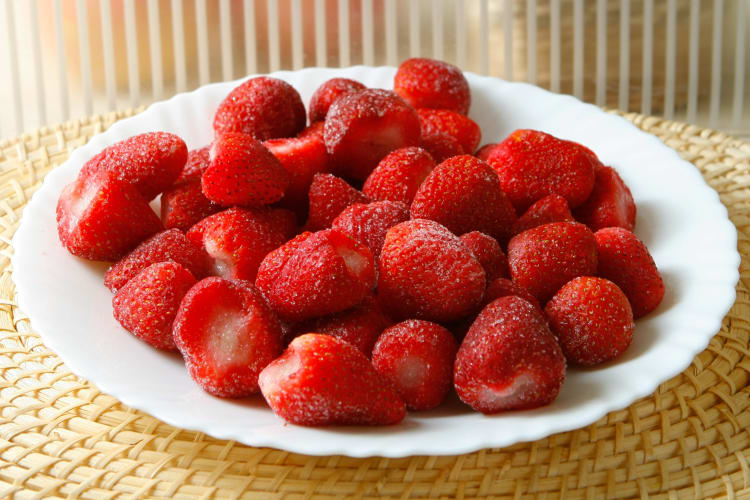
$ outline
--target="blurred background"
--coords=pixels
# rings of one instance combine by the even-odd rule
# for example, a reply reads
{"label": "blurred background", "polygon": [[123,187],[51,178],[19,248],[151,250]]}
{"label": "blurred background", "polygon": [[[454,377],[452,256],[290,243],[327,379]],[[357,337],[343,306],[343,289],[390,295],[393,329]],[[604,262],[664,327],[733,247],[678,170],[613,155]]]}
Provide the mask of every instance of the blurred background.
{"label": "blurred background", "polygon": [[406,57],[423,56],[448,60],[464,69],[516,81],[526,81],[597,104],[685,121],[750,138],[750,86],[747,79],[750,37],[746,36],[750,0],[246,0],[0,0],[0,110],[0,139],[49,124],[96,113],[146,104],[210,82],[239,78],[248,74],[309,66],[396,65]]}

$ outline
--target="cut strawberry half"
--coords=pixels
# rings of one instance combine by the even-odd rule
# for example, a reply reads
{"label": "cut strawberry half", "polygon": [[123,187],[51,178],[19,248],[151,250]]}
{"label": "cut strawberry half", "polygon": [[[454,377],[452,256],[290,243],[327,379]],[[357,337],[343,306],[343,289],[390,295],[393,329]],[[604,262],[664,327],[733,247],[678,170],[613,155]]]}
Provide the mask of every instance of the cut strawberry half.
{"label": "cut strawberry half", "polygon": [[105,172],[91,176],[82,176],[65,187],[58,200],[56,215],[59,239],[69,252],[76,256],[92,260],[116,261],[143,240],[162,229],[162,225],[158,217],[133,185],[110,180]]}
{"label": "cut strawberry half", "polygon": [[565,359],[561,349],[541,313],[530,303],[518,297],[503,297],[492,302],[480,314],[470,328],[458,351],[454,367],[454,385],[461,400],[482,413],[491,414],[509,410],[533,408],[549,404],[557,397],[565,377]]}
{"label": "cut strawberry half", "polygon": [[373,291],[375,283],[375,266],[372,254],[367,247],[338,231],[329,229],[313,233],[305,232],[268,254],[261,264],[256,279],[256,285],[263,293],[275,311],[285,320],[298,321],[339,312],[358,304]]}
{"label": "cut strawberry half", "polygon": [[393,92],[380,89],[366,89],[348,94],[334,102],[329,110],[325,121],[324,136],[327,149],[333,158],[336,172],[342,176],[364,181],[382,158],[392,151],[404,147],[418,145],[420,136],[419,120],[414,109]]}
{"label": "cut strawberry half", "polygon": [[406,415],[404,403],[385,379],[377,373],[368,359],[360,350],[347,342],[332,336],[310,333],[294,339],[282,356],[271,363],[260,373],[259,384],[264,397],[275,413],[290,423],[307,426],[346,425],[390,425],[400,422]]}
{"label": "cut strawberry half", "polygon": [[386,329],[379,338],[373,352],[372,361],[377,372],[392,382],[397,391],[405,401],[409,409],[418,410],[426,410],[436,407],[442,403],[451,388],[453,366],[458,346],[451,332],[437,324],[420,320],[408,320]]}
{"label": "cut strawberry half", "polygon": [[183,356],[190,375],[206,392],[219,397],[234,398],[246,396],[258,392],[258,376],[262,369],[282,352],[282,336],[279,322],[260,294],[249,282],[241,280],[227,280],[211,276],[199,282],[185,295],[174,323],[174,341]]}
{"label": "cut strawberry half", "polygon": [[259,265],[265,256],[293,236],[296,230],[296,218],[292,212],[282,209],[270,209],[266,208],[248,209],[236,207],[222,211],[204,219],[190,229],[186,235],[192,243],[204,249],[209,259],[209,273],[229,279],[242,279],[251,281],[255,279]]}

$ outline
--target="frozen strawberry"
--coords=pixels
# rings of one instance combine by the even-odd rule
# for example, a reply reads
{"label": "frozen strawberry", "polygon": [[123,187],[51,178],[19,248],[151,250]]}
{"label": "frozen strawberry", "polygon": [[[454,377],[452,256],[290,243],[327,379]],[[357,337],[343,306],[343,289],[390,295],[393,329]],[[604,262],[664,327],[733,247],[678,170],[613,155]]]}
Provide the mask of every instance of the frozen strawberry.
{"label": "frozen strawberry", "polygon": [[429,410],[441,404],[451,388],[453,367],[458,346],[450,331],[435,323],[421,320],[407,320],[385,330],[379,338],[372,354],[372,362],[376,371],[391,382],[405,402],[410,410]]}
{"label": "frozen strawberry", "polygon": [[280,162],[289,175],[290,182],[280,203],[283,207],[288,208],[299,214],[302,221],[306,218],[308,207],[308,194],[314,175],[320,173],[326,173],[330,171],[330,160],[322,137],[315,134],[310,134],[303,137],[278,139],[272,139],[262,143]]}
{"label": "frozen strawberry", "polygon": [[497,278],[488,284],[482,303],[483,307],[499,298],[509,296],[517,296],[529,302],[542,314],[542,308],[535,296],[527,289],[506,278]]}
{"label": "frozen strawberry", "polygon": [[577,220],[587,225],[594,231],[608,227],[621,227],[631,232],[635,228],[636,207],[630,190],[614,168],[597,164],[595,171],[595,183],[591,194],[587,200],[574,211]]}
{"label": "frozen strawberry", "polygon": [[524,214],[519,217],[514,225],[513,233],[518,234],[538,226],[554,222],[572,222],[574,219],[571,213],[565,198],[557,194],[553,194],[542,198],[530,206]]}
{"label": "frozen strawberry", "polygon": [[119,259],[146,238],[161,230],[162,226],[158,216],[153,212],[148,203],[131,184],[111,180],[105,172],[87,176],[81,176],[64,188],[58,200],[56,211],[58,235],[61,242],[70,253],[76,256],[92,260],[114,261]]}
{"label": "frozen strawberry", "polygon": [[236,133],[228,133],[216,139],[210,149],[211,161],[201,178],[203,194],[216,203],[227,206],[235,205],[260,206],[271,204],[281,199],[290,182],[290,176],[275,156],[259,142],[249,135]]}
{"label": "frozen strawberry", "polygon": [[424,181],[415,195],[411,208],[411,217],[434,220],[445,226],[455,234],[462,234],[473,231],[480,231],[500,241],[506,241],[511,234],[512,226],[516,219],[515,211],[500,187],[497,176],[487,164],[469,155],[463,155],[448,159],[436,167]]}
{"label": "frozen strawberry", "polygon": [[192,181],[178,183],[163,192],[161,198],[161,218],[165,228],[175,228],[185,232],[199,221],[225,208],[204,197],[200,179]]}
{"label": "frozen strawberry", "polygon": [[331,106],[326,117],[324,129],[324,138],[328,152],[332,155],[336,172],[345,177],[364,181],[382,158],[392,151],[404,147],[418,145],[420,137],[420,126],[416,112],[398,96],[391,91],[379,89],[366,89],[348,94],[334,102]]}
{"label": "frozen strawberry", "polygon": [[278,320],[261,295],[250,282],[242,280],[228,280],[217,277],[209,277],[199,282],[189,290],[183,299],[174,322],[173,333],[175,344],[182,354],[191,377],[207,392],[218,397],[235,398],[247,396],[258,392],[258,377],[261,371],[282,352],[281,330]]}
{"label": "frozen strawberry", "polygon": [[422,136],[428,136],[442,134],[450,136],[456,139],[461,145],[463,149],[463,154],[473,154],[479,145],[481,138],[481,131],[478,125],[472,120],[463,114],[445,109],[436,109],[422,108],[417,110],[420,123]]}
{"label": "frozen strawberry", "polygon": [[206,256],[199,246],[194,245],[182,232],[176,229],[170,229],[161,232],[144,241],[126,256],[111,267],[104,275],[104,283],[107,288],[114,292],[121,288],[131,279],[144,269],[156,263],[172,261],[187,269],[193,276],[199,279],[207,275],[207,261]]}
{"label": "frozen strawberry", "polygon": [[394,91],[415,108],[447,109],[466,115],[469,110],[471,103],[470,89],[467,81],[460,69],[442,61],[424,58],[410,58],[401,63],[394,78]]}
{"label": "frozen strawberry", "polygon": [[229,133],[241,133],[251,135],[259,141],[283,137],[293,137],[305,127],[306,117],[304,105],[297,91],[290,84],[275,78],[262,76],[249,79],[233,89],[220,104],[215,114],[213,126],[216,137]]}
{"label": "frozen strawberry", "polygon": [[190,182],[199,181],[203,173],[208,167],[210,163],[210,153],[209,155],[210,146],[205,146],[205,147],[188,151],[187,160],[184,167],[175,182],[175,185]]}
{"label": "frozen strawberry", "polygon": [[308,194],[309,203],[308,218],[305,228],[311,231],[330,228],[333,221],[344,209],[355,203],[369,203],[369,198],[354,188],[342,179],[330,174],[314,174]]}
{"label": "frozen strawberry", "polygon": [[196,282],[195,278],[184,266],[172,261],[154,263],[145,268],[118,290],[112,301],[115,319],[127,330],[140,339],[157,348],[167,350],[176,350],[172,332],[173,323],[183,297]]}
{"label": "frozen strawberry", "polygon": [[277,248],[293,236],[296,231],[296,217],[289,211],[282,209],[271,209],[265,208],[249,209],[234,207],[207,217],[191,228],[186,235],[193,244],[204,249],[208,257],[209,273],[229,279],[238,279],[251,281],[255,279],[259,265],[268,253]]}
{"label": "frozen strawberry", "polygon": [[402,202],[410,206],[419,187],[435,166],[435,162],[429,153],[420,147],[408,147],[393,151],[383,158],[366,180],[362,190],[364,194],[374,200],[385,200]]}
{"label": "frozen strawberry", "polygon": [[372,254],[368,248],[339,231],[329,229],[314,233],[304,232],[267,255],[261,264],[256,279],[256,285],[264,295],[273,309],[285,320],[298,321],[343,311],[361,302],[375,287],[375,266]]}
{"label": "frozen strawberry", "polygon": [[617,358],[627,349],[631,342],[634,328],[633,315],[629,302],[621,290],[609,280],[595,277],[579,277],[570,281],[560,289],[546,305],[545,310],[551,330],[556,336],[568,362],[572,364],[590,366]]}
{"label": "frozen strawberry", "polygon": [[470,328],[458,351],[454,367],[454,386],[461,400],[476,410],[486,414],[495,414],[503,411],[535,408],[549,404],[557,397],[565,377],[566,362],[561,349],[541,313],[532,304],[519,297],[511,296],[497,299],[484,308]]}
{"label": "frozen strawberry", "polygon": [[354,346],[333,336],[310,333],[294,339],[280,358],[273,361],[261,372],[259,383],[263,396],[276,414],[290,423],[307,426],[346,425],[389,425],[398,423],[406,416],[405,404],[384,378],[377,373],[367,357]]}
{"label": "frozen strawberry", "polygon": [[526,231],[512,238],[508,245],[508,258],[512,280],[517,284],[527,289],[543,304],[564,284],[576,277],[596,275],[597,266],[597,249],[593,233],[585,225],[574,222],[559,222],[543,225]]}
{"label": "frozen strawberry", "polygon": [[110,179],[132,185],[146,200],[150,200],[174,183],[185,165],[188,153],[185,143],[176,135],[165,132],[150,132],[131,137],[108,147],[85,164],[79,174],[82,179],[105,173]]}
{"label": "frozen strawberry", "polygon": [[510,276],[507,258],[496,239],[478,231],[474,231],[460,236],[462,242],[472,253],[480,263],[485,271],[487,281],[489,282],[498,278],[506,278]]}
{"label": "frozen strawberry", "polygon": [[587,148],[577,143],[560,139],[540,131],[520,129],[512,133],[501,143],[490,151],[487,161],[498,174],[501,186],[519,213],[523,212],[536,201],[550,194],[557,194],[565,197],[571,209],[581,205],[589,196],[593,188],[595,176],[594,167],[600,163],[595,155]]}
{"label": "frozen strawberry", "polygon": [[365,85],[357,81],[345,78],[333,78],[325,82],[318,87],[313,94],[310,100],[309,107],[309,118],[311,123],[317,122],[325,119],[329,108],[335,101],[347,94],[357,91],[365,89]]}
{"label": "frozen strawberry", "polygon": [[335,336],[352,344],[365,354],[368,358],[371,356],[374,345],[383,330],[392,324],[391,320],[385,315],[374,297],[368,297],[360,304],[354,307],[338,313],[295,324],[292,330],[292,336],[298,336],[305,333],[314,332]]}
{"label": "frozen strawberry", "polygon": [[393,226],[409,219],[409,208],[401,202],[379,201],[366,204],[357,203],[346,208],[334,220],[331,227],[350,236],[360,243],[366,245],[377,259],[380,255],[387,231]]}
{"label": "frozen strawberry", "polygon": [[458,139],[446,134],[439,134],[423,135],[422,134],[419,145],[431,155],[438,164],[450,158],[464,154],[464,149]]}
{"label": "frozen strawberry", "polygon": [[490,155],[495,148],[500,145],[497,143],[490,143],[484,145],[475,152],[474,156],[488,163]]}
{"label": "frozen strawberry", "polygon": [[378,293],[387,314],[399,319],[414,318],[445,322],[459,319],[475,309],[481,301],[486,283],[485,273],[480,263],[458,237],[436,222],[422,219],[417,219],[401,223],[388,230],[379,261],[379,276]]}
{"label": "frozen strawberry", "polygon": [[615,283],[626,295],[631,305],[634,318],[638,319],[655,309],[662,301],[665,291],[664,283],[651,255],[645,245],[631,232],[622,228],[613,227],[599,230],[595,234],[596,245],[599,256],[598,275]]}

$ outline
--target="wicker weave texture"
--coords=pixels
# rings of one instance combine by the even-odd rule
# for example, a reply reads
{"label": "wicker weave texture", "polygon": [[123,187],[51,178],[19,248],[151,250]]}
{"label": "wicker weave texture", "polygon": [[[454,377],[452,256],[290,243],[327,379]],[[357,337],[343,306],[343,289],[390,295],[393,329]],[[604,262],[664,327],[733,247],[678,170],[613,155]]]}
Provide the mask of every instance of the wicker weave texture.
{"label": "wicker weave texture", "polygon": [[50,169],[64,161],[72,150],[119,119],[132,115],[132,110],[72,122],[0,143],[0,498],[215,498],[219,499],[448,498],[663,498],[750,497],[750,267],[750,145],[717,132],[639,115],[625,116],[643,130],[655,134],[696,166],[719,193],[739,231],[739,246],[743,257],[737,301],[709,345],[682,374],[662,384],[656,393],[587,427],[534,442],[458,456],[357,459],[339,456],[311,457],[271,449],[250,447],[169,426],[142,412],[128,408],[70,372],[59,357],[45,347],[15,303],[9,265],[10,242],[26,202]]}

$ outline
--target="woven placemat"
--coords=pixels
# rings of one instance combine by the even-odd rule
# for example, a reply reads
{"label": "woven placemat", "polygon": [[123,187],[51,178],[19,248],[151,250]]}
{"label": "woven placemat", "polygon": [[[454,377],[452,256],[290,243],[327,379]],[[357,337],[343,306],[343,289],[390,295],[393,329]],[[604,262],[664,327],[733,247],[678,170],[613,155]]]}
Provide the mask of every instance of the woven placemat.
{"label": "woven placemat", "polygon": [[661,385],[656,393],[587,427],[534,442],[458,456],[356,459],[338,456],[312,457],[266,448],[254,448],[169,426],[142,412],[128,408],[70,372],[59,357],[44,346],[14,302],[14,289],[9,270],[10,242],[25,204],[50,169],[64,161],[72,150],[119,119],[134,114],[132,110],[72,122],[0,142],[0,498],[290,498],[627,498],[690,498],[750,496],[750,306],[748,290],[750,242],[750,145],[717,132],[636,114],[625,115],[641,129],[654,134],[699,168],[709,184],[718,191],[739,231],[739,246],[743,257],[737,301],[716,336],[685,372]]}

